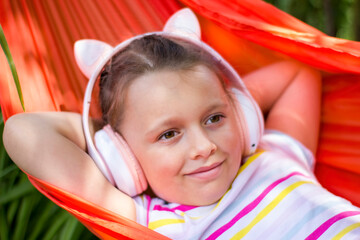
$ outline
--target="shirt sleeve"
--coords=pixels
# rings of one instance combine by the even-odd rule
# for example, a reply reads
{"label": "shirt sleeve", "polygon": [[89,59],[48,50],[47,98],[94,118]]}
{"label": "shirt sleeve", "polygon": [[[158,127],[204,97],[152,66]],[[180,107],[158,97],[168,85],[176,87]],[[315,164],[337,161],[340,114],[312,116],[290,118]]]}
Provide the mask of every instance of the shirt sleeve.
{"label": "shirt sleeve", "polygon": [[146,227],[147,227],[148,223],[149,211],[150,204],[151,202],[151,198],[146,195],[141,195],[133,198],[135,204],[136,214],[136,222]]}
{"label": "shirt sleeve", "polygon": [[188,231],[191,224],[187,215],[193,208],[197,209],[196,207],[186,206],[181,205],[174,203],[168,203],[161,199],[157,198],[152,198],[146,195],[141,195],[133,198],[135,203],[136,211],[136,221],[140,224],[150,229],[158,232],[173,239],[184,239],[184,234]]}
{"label": "shirt sleeve", "polygon": [[259,148],[264,150],[268,150],[279,153],[284,154],[289,157],[308,170],[313,172],[315,163],[315,159],[313,153],[300,142],[292,137],[286,134],[276,130],[265,130],[265,133],[261,140]]}
{"label": "shirt sleeve", "polygon": [[[159,198],[152,198],[146,194],[142,194],[133,198],[135,204],[136,212],[136,221],[140,224],[144,226],[149,227],[149,222],[155,219],[153,217],[159,214],[155,213],[154,214],[154,210],[157,210],[157,212],[166,212],[168,217],[175,214],[175,212],[169,211],[164,211],[166,210],[168,205],[165,202],[165,201]],[[173,204],[176,205],[178,204]]]}

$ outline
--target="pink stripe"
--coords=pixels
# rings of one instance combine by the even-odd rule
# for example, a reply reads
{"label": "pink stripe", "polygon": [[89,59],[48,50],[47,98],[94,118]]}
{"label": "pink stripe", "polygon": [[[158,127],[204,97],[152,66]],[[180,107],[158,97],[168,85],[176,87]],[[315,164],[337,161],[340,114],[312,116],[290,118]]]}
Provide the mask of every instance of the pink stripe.
{"label": "pink stripe", "polygon": [[169,208],[163,207],[160,205],[155,205],[154,210],[162,211],[166,211],[175,212],[177,210],[181,210],[179,211],[185,212],[193,209],[197,207],[195,206],[190,206],[184,205],[180,205],[174,208]]}
{"label": "pink stripe", "polygon": [[305,239],[308,240],[312,240],[317,239],[329,228],[335,223],[340,220],[344,218],[349,217],[360,214],[360,212],[358,211],[346,211],[348,212],[343,212],[336,215],[329,219],[321,225]]}
{"label": "pink stripe", "polygon": [[238,213],[234,218],[217,230],[211,235],[206,239],[215,239],[218,237],[230,228],[239,220],[251,211],[265,198],[267,194],[279,184],[282,182],[295,175],[299,175],[304,176],[304,175],[298,172],[294,172],[284,177],[279,179],[267,187],[254,201],[249,204]]}
{"label": "pink stripe", "polygon": [[151,201],[151,197],[147,195],[145,195],[146,198],[148,202],[147,211],[147,222],[146,220],[147,224],[146,222],[147,225],[145,226],[149,226],[149,220],[150,216],[149,218],[150,209]]}

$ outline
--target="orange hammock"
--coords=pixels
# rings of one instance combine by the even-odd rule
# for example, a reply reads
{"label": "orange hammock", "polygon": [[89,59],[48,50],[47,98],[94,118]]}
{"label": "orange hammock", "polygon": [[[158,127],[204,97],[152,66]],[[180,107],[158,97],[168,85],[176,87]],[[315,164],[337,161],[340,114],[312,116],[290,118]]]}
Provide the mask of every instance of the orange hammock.
{"label": "orange hammock", "polygon": [[[150,0],[94,1],[80,0],[76,1],[66,0],[60,1],[2,0],[0,4],[0,20],[10,47],[18,72],[23,92],[26,110],[31,111],[48,110],[81,112],[83,95],[87,80],[79,71],[73,58],[73,45],[76,40],[84,38],[98,39],[114,45],[131,36],[144,32],[160,30],[168,17],[181,7],[187,6],[193,9],[200,18],[204,40],[220,52],[242,74],[276,61],[293,58],[323,71],[324,78],[321,134],[317,157],[316,174],[323,186],[334,193],[348,199],[356,205],[360,205],[360,43],[329,37],[261,0],[184,0],[180,2],[175,0]],[[104,239],[167,239],[159,234],[55,187],[33,177],[28,176],[34,186],[53,201],[74,215],[95,234]],[[5,120],[14,114],[22,111],[11,75],[4,54],[0,52],[0,103]],[[91,115],[98,116],[99,112],[95,109]]]}

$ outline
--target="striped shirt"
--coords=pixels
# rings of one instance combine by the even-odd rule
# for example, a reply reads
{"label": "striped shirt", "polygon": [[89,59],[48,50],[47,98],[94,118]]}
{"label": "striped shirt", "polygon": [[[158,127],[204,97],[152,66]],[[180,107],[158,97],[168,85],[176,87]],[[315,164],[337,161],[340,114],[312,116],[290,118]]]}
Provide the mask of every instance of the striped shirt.
{"label": "striped shirt", "polygon": [[236,178],[227,192],[218,202],[208,206],[195,207],[166,202],[161,199],[154,198],[144,195],[134,198],[137,212],[137,221],[143,225],[173,239],[281,239],[285,240],[292,239],[360,239],[360,209],[352,205],[347,201],[328,192],[318,183],[313,173],[314,158],[310,151],[294,139],[284,134],[274,131],[267,131],[260,143],[259,151],[246,159],[240,168]]}

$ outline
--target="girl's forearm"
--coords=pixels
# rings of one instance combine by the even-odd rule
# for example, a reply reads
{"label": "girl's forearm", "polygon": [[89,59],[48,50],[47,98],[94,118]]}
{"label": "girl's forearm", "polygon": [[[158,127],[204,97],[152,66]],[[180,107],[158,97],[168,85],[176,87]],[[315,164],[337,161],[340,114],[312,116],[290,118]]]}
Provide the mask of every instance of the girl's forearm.
{"label": "girl's forearm", "polygon": [[50,112],[46,113],[29,113],[16,115],[10,118],[6,123],[3,136],[5,148],[14,162],[24,171],[36,177],[110,210],[131,219],[135,219],[135,212],[133,203],[131,198],[127,196],[111,185],[102,174],[93,161],[85,151],[86,145],[83,134],[80,115],[73,113],[61,113]]}
{"label": "girl's forearm", "polygon": [[270,111],[272,107],[280,97],[289,85],[293,81],[300,70],[300,65],[292,62],[285,61],[283,62],[279,62],[263,67],[244,76],[243,77],[244,82],[250,92],[259,105],[265,116],[269,111]]}
{"label": "girl's forearm", "polygon": [[306,146],[315,154],[318,141],[320,118],[321,96],[321,75],[315,70],[302,65],[298,63],[288,62],[281,62],[266,67],[252,73],[244,77],[245,83],[254,97],[258,102],[265,116],[265,127],[269,129],[275,129],[281,131],[290,135],[301,142]]}
{"label": "girl's forearm", "polygon": [[6,122],[3,136],[4,140],[4,145],[11,159],[23,170],[31,175],[72,192],[82,195],[91,195],[91,189],[88,188],[96,178],[97,184],[105,181],[103,176],[96,167],[94,163],[85,151],[85,142],[82,131],[80,115],[73,113],[60,113],[51,112],[47,113],[28,113],[16,115],[12,117]]}

